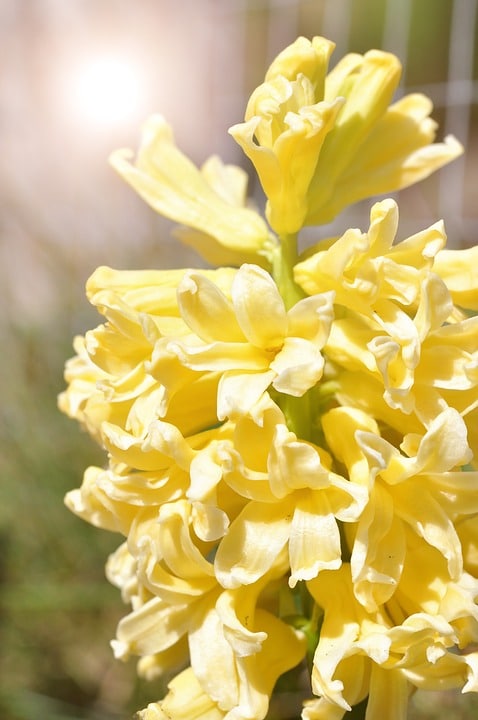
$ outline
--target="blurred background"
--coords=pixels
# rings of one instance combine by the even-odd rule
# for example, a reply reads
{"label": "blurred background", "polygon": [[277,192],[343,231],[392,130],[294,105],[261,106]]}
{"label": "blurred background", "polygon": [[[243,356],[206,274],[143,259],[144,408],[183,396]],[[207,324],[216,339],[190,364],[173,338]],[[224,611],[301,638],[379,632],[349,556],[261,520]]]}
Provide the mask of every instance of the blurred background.
{"label": "blurred background", "polygon": [[[104,580],[104,561],[121,539],[93,528],[71,515],[63,506],[64,492],[79,485],[85,466],[103,462],[101,453],[76,425],[56,411],[56,397],[63,387],[63,364],[72,353],[71,338],[100,322],[84,299],[84,282],[99,263],[119,268],[166,267],[202,264],[199,259],[170,240],[170,226],[138,199],[107,165],[108,154],[119,146],[137,147],[141,123],[150,112],[161,112],[174,127],[177,144],[200,165],[211,153],[250,169],[226,129],[242,119],[248,95],[260,83],[271,59],[298,36],[322,34],[337,42],[332,65],[346,52],[382,48],[399,54],[405,68],[399,93],[421,90],[433,99],[440,138],[453,132],[467,148],[465,156],[421,185],[400,193],[402,238],[444,217],[451,247],[465,247],[477,243],[478,91],[477,0],[0,0],[0,341],[3,348],[0,371],[0,717],[6,720],[120,719],[162,694],[162,688],[137,681],[133,662],[125,665],[113,660],[109,642],[124,611],[118,592]],[[415,720],[441,717],[456,720],[478,716],[478,698],[456,694],[417,693],[410,712]],[[366,227],[369,202],[349,210],[334,223],[338,232],[352,225]]]}

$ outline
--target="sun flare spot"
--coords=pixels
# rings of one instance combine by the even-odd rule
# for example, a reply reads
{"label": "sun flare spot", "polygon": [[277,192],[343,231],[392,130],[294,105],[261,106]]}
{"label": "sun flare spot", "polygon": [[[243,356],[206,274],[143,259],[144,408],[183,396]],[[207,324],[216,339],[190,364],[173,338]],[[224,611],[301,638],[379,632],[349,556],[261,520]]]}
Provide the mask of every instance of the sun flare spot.
{"label": "sun flare spot", "polygon": [[141,80],[142,72],[130,58],[120,56],[106,55],[91,58],[78,64],[70,76],[68,92],[71,110],[77,119],[99,128],[108,128],[129,123],[136,117],[144,96]]}

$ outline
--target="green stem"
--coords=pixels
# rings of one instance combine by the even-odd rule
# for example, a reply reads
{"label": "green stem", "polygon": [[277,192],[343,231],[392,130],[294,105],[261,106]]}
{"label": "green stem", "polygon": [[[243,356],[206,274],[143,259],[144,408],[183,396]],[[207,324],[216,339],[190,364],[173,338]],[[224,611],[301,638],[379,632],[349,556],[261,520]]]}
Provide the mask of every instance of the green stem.
{"label": "green stem", "polygon": [[309,675],[312,676],[314,656],[319,640],[321,626],[323,618],[323,610],[315,603],[314,603],[311,616],[308,625],[308,631],[306,632],[307,644],[307,663]]}
{"label": "green stem", "polygon": [[294,266],[297,261],[298,254],[297,247],[297,234],[282,235],[279,239],[280,243],[275,252],[272,259],[272,273],[278,287],[287,309],[290,309],[296,302],[304,297],[304,294],[294,280],[293,273]]}
{"label": "green stem", "polygon": [[281,394],[278,400],[278,403],[285,417],[287,426],[291,432],[295,433],[296,436],[304,440],[311,440],[311,415],[310,398],[307,392],[303,397],[296,397],[284,394]]}
{"label": "green stem", "polygon": [[[286,308],[288,310],[306,295],[303,292],[294,280],[293,271],[298,256],[297,241],[297,234],[280,235],[278,244],[272,257],[272,275],[277,285]],[[282,394],[278,402],[285,415],[289,429],[299,437],[308,438],[310,433],[310,399],[298,398]]]}

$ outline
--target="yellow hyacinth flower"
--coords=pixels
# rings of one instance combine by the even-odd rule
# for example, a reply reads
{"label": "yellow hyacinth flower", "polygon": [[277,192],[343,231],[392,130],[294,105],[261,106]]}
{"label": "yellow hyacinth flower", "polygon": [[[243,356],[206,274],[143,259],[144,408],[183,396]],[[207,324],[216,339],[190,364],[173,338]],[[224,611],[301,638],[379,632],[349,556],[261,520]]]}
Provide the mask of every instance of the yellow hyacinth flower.
{"label": "yellow hyacinth flower", "polygon": [[[177,289],[187,270],[157,271],[116,271],[103,267],[96,270],[87,282],[87,297],[107,321],[74,342],[78,355],[67,364],[66,375],[69,387],[59,398],[60,408],[71,417],[75,417],[103,442],[108,439],[100,437],[106,421],[133,433],[137,437],[142,437],[150,422],[160,417],[170,419],[188,434],[216,423],[216,402],[205,386],[217,386],[217,378],[212,375],[193,373],[180,365],[171,354],[166,369],[164,362],[161,382],[156,378],[154,368],[156,355],[171,336],[178,340],[190,331],[180,316],[177,299]],[[215,277],[218,288],[228,291],[235,273],[232,269],[222,268],[216,271],[204,271],[204,277]],[[191,381],[196,389],[189,398],[196,406],[190,404],[186,411],[184,393],[188,394]]]}
{"label": "yellow hyacinth flower", "polygon": [[474,311],[478,311],[478,294],[476,290],[478,283],[478,245],[464,250],[452,250],[444,249],[437,254],[434,264],[434,270],[445,281],[454,303],[460,307]]}
{"label": "yellow hyacinth flower", "polygon": [[[375,421],[363,412],[355,409],[340,407],[329,411],[322,419],[328,445],[336,458],[347,466],[351,480],[369,488],[368,503],[355,528],[352,542],[351,565],[355,597],[369,610],[375,610],[394,594],[407,558],[407,529],[410,529],[440,552],[447,563],[450,580],[457,580],[463,571],[462,549],[451,518],[459,515],[463,517],[475,514],[477,505],[473,498],[478,489],[478,474],[473,472],[462,472],[461,468],[473,456],[467,442],[466,426],[459,413],[449,408],[439,416],[423,436],[417,437],[414,433],[404,436],[401,446],[408,454],[403,454],[380,435]],[[460,489],[460,496],[453,498],[447,494],[452,486]]]}
{"label": "yellow hyacinth flower", "polygon": [[256,262],[266,263],[274,242],[265,222],[257,212],[244,206],[247,176],[239,167],[223,165],[219,159],[213,156],[200,170],[176,147],[171,128],[161,116],[155,115],[149,118],[144,127],[142,141],[134,165],[130,161],[134,154],[129,150],[117,150],[110,157],[111,164],[153,209],[166,217],[191,229],[187,234],[183,232],[182,238],[191,244],[211,262],[219,264],[237,264],[237,260],[247,258]]}
{"label": "yellow hyacinth flower", "polygon": [[[166,352],[176,356],[183,367],[189,370],[221,373],[221,378],[218,386],[217,415],[219,420],[245,414],[256,406],[269,386],[281,393],[296,397],[303,396],[321,377],[324,363],[320,350],[326,340],[332,320],[332,294],[318,294],[299,301],[288,311],[277,287],[269,273],[257,266],[245,264],[237,271],[231,286],[231,299],[224,295],[214,283],[200,273],[188,273],[178,288],[178,300],[182,319],[191,330],[191,334],[167,344]],[[156,371],[161,372],[159,358]]]}
{"label": "yellow hyacinth flower", "polygon": [[452,651],[456,638],[454,627],[442,617],[424,612],[415,613],[403,618],[396,617],[396,609],[385,606],[376,613],[368,613],[358,605],[353,592],[349,567],[345,564],[337,571],[324,573],[308,584],[308,588],[324,612],[320,639],[315,653],[312,677],[312,691],[321,698],[307,703],[301,717],[305,720],[325,720],[330,717],[340,719],[354,705],[360,703],[368,694],[367,719],[380,720],[385,717],[395,720],[406,720],[408,699],[413,687],[434,689],[460,687],[466,692],[478,690],[478,653],[457,654]]}
{"label": "yellow hyacinth flower", "polygon": [[113,165],[153,208],[180,225],[174,232],[219,268],[119,271],[102,266],[87,280],[87,297],[102,317],[99,326],[74,339],[76,356],[65,365],[66,390],[59,397],[60,410],[78,421],[108,454],[104,467],[88,466],[81,486],[67,493],[66,506],[87,522],[120,534],[124,541],[107,561],[106,574],[131,609],[119,622],[112,648],[117,659],[138,658],[138,674],[151,681],[166,673],[172,678],[166,696],[138,713],[138,720],[266,720],[285,672],[303,704],[301,720],[341,720],[353,707],[356,718],[406,720],[408,699],[415,688],[478,691],[478,317],[477,249],[448,250],[443,221],[398,242],[398,203],[388,198],[372,205],[368,230],[350,228],[338,238],[322,240],[298,258],[297,235],[305,225],[327,222],[356,200],[411,185],[458,155],[462,148],[452,137],[437,145],[429,100],[412,94],[391,105],[401,70],[398,59],[382,50],[348,55],[329,72],[332,41],[300,38],[278,55],[248,103],[245,121],[230,130],[252,161],[267,196],[266,221],[247,204],[245,172],[212,157],[199,170],[176,148],[171,129],[160,115],[149,118],[135,162],[127,150],[112,155]]}
{"label": "yellow hyacinth flower", "polygon": [[[349,482],[329,468],[330,458],[322,449],[312,443],[300,441],[295,434],[288,430],[283,413],[271,404],[264,414],[260,427],[248,419],[238,422],[234,447],[225,452],[231,456],[224,464],[224,481],[238,494],[250,499],[234,520],[219,545],[215,557],[215,574],[224,587],[233,588],[255,582],[267,572],[277,556],[287,548],[290,571],[289,584],[293,589],[300,580],[311,579],[326,568],[339,568],[342,561],[339,521],[346,523],[355,521],[360,517],[367,500],[368,491],[366,487]],[[261,452],[253,452],[260,444]]]}
{"label": "yellow hyacinth flower", "polygon": [[[206,707],[230,712],[240,717],[252,717],[262,720],[267,714],[271,692],[279,675],[298,664],[306,654],[303,635],[262,607],[259,598],[270,583],[280,578],[284,568],[282,557],[258,583],[235,590],[222,591],[217,586],[199,590],[186,599],[180,600],[173,594],[160,592],[143,600],[139,594],[133,596],[134,610],[118,624],[117,637],[112,643],[116,657],[126,660],[130,655],[158,658],[160,665],[164,655],[177,647],[182,651],[181,639],[185,634],[188,638],[191,672],[200,684],[202,701]],[[176,550],[171,541],[170,550],[179,561],[181,553],[179,543]],[[162,567],[157,559],[158,566],[154,572],[160,580]],[[142,544],[153,530],[141,532]],[[288,655],[282,655],[279,651],[286,644],[289,650]],[[167,697],[159,707],[166,709],[171,698]],[[178,576],[172,590],[182,588]],[[174,557],[167,557],[167,564],[173,568]],[[152,583],[145,583],[145,592],[151,592]],[[191,575],[190,580],[195,587],[198,578]]]}
{"label": "yellow hyacinth flower", "polygon": [[224,720],[226,712],[219,709],[217,705],[203,690],[192,669],[188,668],[175,677],[168,685],[169,693],[162,702],[152,703],[144,710],[137,713],[137,720]]}
{"label": "yellow hyacinth flower", "polygon": [[303,226],[329,222],[345,207],[367,197],[404,188],[420,180],[462,153],[461,145],[450,135],[443,143],[433,144],[437,125],[429,118],[432,107],[431,102],[421,94],[409,95],[390,105],[400,77],[401,67],[397,57],[375,49],[363,55],[349,54],[327,75],[327,66],[334,44],[324,38],[315,37],[310,41],[301,37],[279,55],[268,70],[265,82],[254,91],[247,107],[244,123],[233,126],[230,131],[254,165],[268,200],[267,217],[273,229],[280,235],[297,233]]}
{"label": "yellow hyacinth flower", "polygon": [[[476,285],[472,270],[465,269],[467,260],[472,259],[468,250],[454,260],[462,270],[463,283],[461,288],[449,290],[447,281],[453,271],[453,265],[447,266],[444,261],[457,251],[444,250],[446,239],[443,223],[438,223],[400,242],[395,242],[398,223],[398,207],[393,200],[384,200],[371,207],[369,232],[351,229],[329,247],[318,249],[294,267],[294,278],[301,288],[309,294],[327,291],[335,292],[335,302],[343,308],[337,321],[333,323],[325,348],[327,357],[351,372],[361,372],[383,384],[383,398],[388,405],[408,415],[416,411],[420,420],[428,424],[448,400],[467,415],[475,406],[478,376],[475,369],[478,356],[478,318],[466,317],[453,305],[454,298],[465,306],[473,303]],[[373,395],[369,390],[363,397]]]}

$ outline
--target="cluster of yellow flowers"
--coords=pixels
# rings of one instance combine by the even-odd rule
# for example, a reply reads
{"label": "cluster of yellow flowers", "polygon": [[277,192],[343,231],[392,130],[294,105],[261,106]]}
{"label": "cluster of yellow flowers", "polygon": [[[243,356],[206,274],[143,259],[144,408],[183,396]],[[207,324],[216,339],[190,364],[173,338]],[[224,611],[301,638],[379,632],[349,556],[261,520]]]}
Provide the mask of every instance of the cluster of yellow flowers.
{"label": "cluster of yellow flowers", "polygon": [[267,198],[266,221],[246,203],[246,173],[213,157],[199,170],[178,150],[166,120],[156,115],[146,123],[142,143],[133,164],[129,150],[113,153],[112,165],[156,211],[181,224],[176,233],[218,269],[119,271],[100,267],[87,282],[87,295],[105,322],[75,340],[76,357],[68,362],[60,409],[79,421],[108,453],[108,466],[87,468],[82,487],[67,494],[67,507],[94,525],[121,533],[126,540],[107,561],[107,575],[133,609],[120,622],[112,645],[117,658],[139,657],[138,672],[149,678],[176,672],[165,698],[138,713],[142,720],[263,720],[279,677],[295,667],[303,720],[339,720],[356,705],[367,703],[366,720],[403,720],[414,688],[478,690],[478,536],[478,248],[448,251],[442,222],[397,242],[398,207],[390,198],[372,205],[369,230],[350,229],[297,255],[297,233],[305,226],[328,222],[351,202],[411,185],[462,153],[460,144],[451,137],[437,144],[429,99],[415,93],[390,104],[401,74],[398,59],[382,51],[348,55],[327,73],[333,44],[324,38],[300,38],[274,60],[262,85],[252,93],[243,122],[230,130],[255,167]]}

